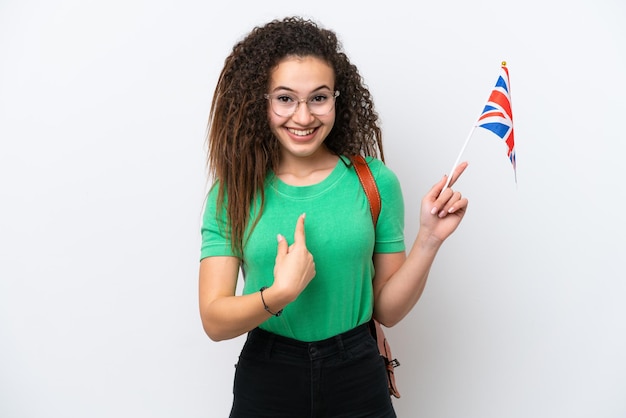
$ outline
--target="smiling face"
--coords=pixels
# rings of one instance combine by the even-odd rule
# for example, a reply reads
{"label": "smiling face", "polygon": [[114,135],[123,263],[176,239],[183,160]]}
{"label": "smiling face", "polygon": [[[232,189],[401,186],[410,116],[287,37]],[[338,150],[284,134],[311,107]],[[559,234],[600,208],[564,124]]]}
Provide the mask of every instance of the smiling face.
{"label": "smiling face", "polygon": [[269,101],[267,111],[270,129],[281,145],[281,159],[296,157],[301,158],[314,157],[319,154],[329,152],[323,144],[325,139],[331,131],[335,120],[335,108],[325,115],[319,116],[313,115],[306,104],[309,99],[315,100],[316,94],[322,93],[333,92],[335,77],[333,69],[324,61],[312,56],[305,57],[288,57],[279,62],[270,74],[270,84],[268,93],[273,96],[284,94],[303,100],[292,115],[288,117],[279,116],[273,111]]}

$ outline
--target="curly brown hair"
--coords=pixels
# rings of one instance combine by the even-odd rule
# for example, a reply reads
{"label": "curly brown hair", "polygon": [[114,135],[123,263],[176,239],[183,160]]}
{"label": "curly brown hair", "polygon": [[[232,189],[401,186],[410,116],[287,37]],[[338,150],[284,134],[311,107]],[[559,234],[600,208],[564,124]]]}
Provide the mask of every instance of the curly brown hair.
{"label": "curly brown hair", "polygon": [[349,60],[333,31],[319,27],[315,22],[298,17],[288,17],[281,20],[275,20],[254,29],[242,40],[235,44],[231,53],[226,59],[215,90],[210,111],[207,134],[209,171],[218,186],[218,216],[226,209],[227,229],[233,250],[242,255],[244,236],[253,203],[260,199],[259,217],[262,210],[264,201],[264,182],[269,171],[277,169],[279,160],[279,142],[270,131],[267,113],[267,102],[264,97],[269,85],[271,72],[284,58],[292,56],[303,57],[312,56],[324,60],[335,70],[335,89],[340,91],[335,104],[335,123],[325,142],[327,148],[338,155],[361,155],[377,157],[384,161],[381,130],[371,95],[356,67]]}

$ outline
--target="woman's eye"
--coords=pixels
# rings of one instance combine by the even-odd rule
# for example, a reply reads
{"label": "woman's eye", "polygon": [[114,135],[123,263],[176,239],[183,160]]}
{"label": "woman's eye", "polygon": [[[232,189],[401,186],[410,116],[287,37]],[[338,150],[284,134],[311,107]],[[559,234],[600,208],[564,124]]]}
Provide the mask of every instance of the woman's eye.
{"label": "woman's eye", "polygon": [[325,101],[329,98],[325,95],[315,95],[317,96],[313,96],[310,101],[320,103]]}
{"label": "woman's eye", "polygon": [[285,95],[281,95],[276,97],[276,100],[282,103],[289,103],[294,101],[294,100],[291,96]]}

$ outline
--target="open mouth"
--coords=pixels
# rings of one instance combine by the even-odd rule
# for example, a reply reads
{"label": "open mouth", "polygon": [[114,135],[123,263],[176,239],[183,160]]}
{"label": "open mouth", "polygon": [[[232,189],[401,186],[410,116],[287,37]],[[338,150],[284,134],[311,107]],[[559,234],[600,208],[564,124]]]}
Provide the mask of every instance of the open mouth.
{"label": "open mouth", "polygon": [[296,129],[288,128],[288,131],[292,134],[298,136],[306,136],[311,134],[316,130],[314,129],[298,130]]}

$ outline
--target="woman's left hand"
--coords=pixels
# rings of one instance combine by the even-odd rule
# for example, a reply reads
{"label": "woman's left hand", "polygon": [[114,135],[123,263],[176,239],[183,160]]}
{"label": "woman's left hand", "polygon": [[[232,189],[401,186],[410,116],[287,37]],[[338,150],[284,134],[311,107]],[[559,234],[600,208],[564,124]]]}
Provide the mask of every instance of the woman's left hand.
{"label": "woman's left hand", "polygon": [[420,222],[420,231],[429,233],[430,237],[440,242],[442,242],[454,232],[463,218],[466,212],[468,204],[467,198],[462,197],[461,193],[450,189],[467,167],[469,163],[465,162],[458,165],[454,171],[449,186],[443,189],[446,184],[447,176],[444,176],[441,181],[434,185],[422,200]]}

